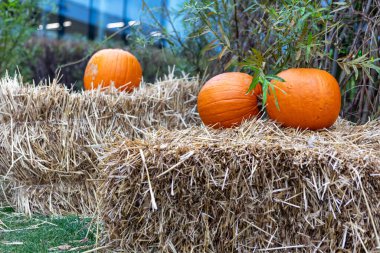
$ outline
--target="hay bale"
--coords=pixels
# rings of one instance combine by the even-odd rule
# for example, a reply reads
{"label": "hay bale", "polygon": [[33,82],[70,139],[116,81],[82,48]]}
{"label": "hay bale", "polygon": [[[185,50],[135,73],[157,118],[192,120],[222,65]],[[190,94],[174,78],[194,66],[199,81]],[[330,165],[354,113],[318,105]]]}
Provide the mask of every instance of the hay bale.
{"label": "hay bale", "polygon": [[11,193],[12,186],[10,182],[3,177],[0,177],[0,207],[6,207],[11,205],[11,199],[13,195]]}
{"label": "hay bale", "polygon": [[10,106],[13,106],[8,104],[10,102],[6,99],[10,96],[11,96],[19,91],[21,87],[20,83],[20,79],[17,75],[12,78],[8,76],[10,75],[6,75],[2,78],[0,78],[0,123],[3,123],[7,115],[5,115],[6,113],[4,109]]}
{"label": "hay bale", "polygon": [[36,88],[26,87],[2,93],[8,102],[2,108],[4,117],[0,137],[0,161],[3,161],[0,171],[2,175],[11,173],[13,178],[24,183],[32,184],[36,183],[47,184],[60,181],[61,177],[67,178],[71,174],[72,181],[84,175],[89,179],[93,179],[100,173],[97,169],[97,155],[96,151],[104,142],[113,140],[114,136],[120,135],[132,139],[138,137],[143,137],[145,132],[158,126],[174,129],[186,128],[190,124],[199,124],[199,119],[195,110],[196,104],[196,95],[199,85],[197,79],[169,79],[142,88],[131,94],[117,92],[110,94],[98,92],[86,92],[82,94],[74,94],[57,85]]}
{"label": "hay bale", "polygon": [[372,251],[379,247],[380,219],[380,122],[376,121],[363,126],[353,126],[341,120],[331,129],[317,132],[278,128],[274,123],[259,121],[245,123],[241,128],[220,131],[197,127],[175,131],[162,130],[153,132],[144,140],[127,141],[123,138],[107,147],[107,154],[102,158],[104,169],[104,179],[99,191],[99,197],[102,201],[101,210],[107,236],[102,243],[113,243],[114,247],[129,252],[251,252],[255,251],[292,252],[333,252],[337,250]]}
{"label": "hay bale", "polygon": [[190,124],[196,124],[200,122],[196,110],[197,94],[200,86],[197,78],[190,78],[174,79],[170,78],[153,84],[144,84],[132,94],[121,93],[111,89],[104,93],[98,90],[81,93],[71,93],[65,88],[53,82],[51,86],[39,86],[35,87],[23,86],[16,89],[11,89],[6,86],[0,90],[0,96],[2,100],[0,106],[2,118],[0,123],[16,122],[21,123],[28,123],[47,122],[53,124],[63,124],[74,121],[84,122],[91,122],[96,128],[103,127],[114,129],[123,128],[130,138],[142,135],[143,130],[157,126],[161,126],[171,129],[181,129],[186,127]]}
{"label": "hay bale", "polygon": [[96,180],[101,173],[98,164],[98,153],[104,138],[110,137],[100,129],[92,132],[92,125],[75,122],[65,124],[33,123],[14,124],[5,151],[0,154],[0,160],[9,160],[10,165],[4,177],[12,183],[12,188],[10,198],[17,211],[27,213],[61,214],[69,212],[83,214],[93,214],[96,210]]}
{"label": "hay bale", "polygon": [[78,182],[66,181],[48,185],[22,185],[13,187],[13,192],[11,202],[18,211],[28,215],[35,213],[42,213],[45,215],[55,214],[53,215],[79,214],[85,216],[94,217],[97,213],[99,201],[98,202],[96,191],[96,184],[90,181],[82,180]]}
{"label": "hay bale", "polygon": [[54,184],[63,181],[75,181],[89,179],[96,179],[100,173],[98,166],[98,149],[100,149],[104,138],[109,136],[99,129],[93,132],[92,125],[75,122],[71,123],[55,124],[45,123],[15,124],[12,128],[12,134],[9,135],[9,140],[4,148],[6,151],[0,154],[2,160],[8,159],[11,164],[7,172],[6,176],[17,184],[28,185],[37,185]]}
{"label": "hay bale", "polygon": [[11,204],[10,200],[12,196],[11,192],[12,184],[7,179],[6,174],[8,174],[9,169],[11,165],[11,161],[10,157],[6,157],[2,155],[1,154],[6,154],[8,150],[7,151],[4,147],[6,142],[8,141],[6,137],[9,135],[9,130],[10,129],[5,126],[4,126],[0,135],[0,203],[0,207],[3,207],[11,205]]}
{"label": "hay bale", "polygon": [[[50,86],[28,87],[20,86],[10,89],[5,86],[0,89],[0,94],[5,102],[0,105],[2,117],[1,121],[2,129],[0,136],[0,175],[11,181],[13,185],[15,195],[11,198],[20,211],[48,213],[59,213],[73,211],[77,213],[93,213],[95,205],[86,203],[81,206],[76,204],[86,197],[79,195],[70,195],[66,201],[73,202],[69,204],[62,203],[52,208],[45,206],[46,194],[40,194],[41,191],[48,192],[52,189],[44,185],[60,185],[55,190],[59,196],[69,196],[64,192],[58,192],[62,189],[71,188],[73,182],[94,184],[101,173],[98,164],[98,158],[103,143],[113,141],[115,136],[124,136],[131,139],[144,136],[145,132],[154,127],[163,126],[169,129],[178,129],[185,128],[190,124],[199,124],[199,118],[196,112],[196,97],[199,87],[198,79],[189,78],[175,79],[170,77],[153,85],[144,84],[142,88],[131,94],[116,92],[110,89],[107,93],[96,91],[92,91],[79,94],[70,92],[66,89],[54,83]],[[38,189],[31,192],[40,193],[33,195],[22,190],[31,188]]]}

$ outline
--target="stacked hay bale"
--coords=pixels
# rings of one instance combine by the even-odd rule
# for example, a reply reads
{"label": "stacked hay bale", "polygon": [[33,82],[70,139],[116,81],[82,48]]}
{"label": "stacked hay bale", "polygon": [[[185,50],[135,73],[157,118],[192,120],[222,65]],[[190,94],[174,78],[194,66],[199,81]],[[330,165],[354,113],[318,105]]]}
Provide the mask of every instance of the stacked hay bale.
{"label": "stacked hay bale", "polygon": [[45,87],[0,86],[0,121],[2,128],[0,135],[0,175],[12,184],[12,194],[7,196],[19,211],[62,214],[72,212],[90,215],[99,214],[104,222],[105,236],[102,242],[126,252],[216,252],[289,251],[296,252],[353,250],[358,252],[375,250],[380,244],[380,143],[379,120],[363,126],[354,126],[341,120],[331,129],[317,132],[278,128],[274,123],[260,120],[248,122],[238,128],[226,130],[213,130],[200,126],[196,108],[196,95],[200,86],[196,79],[170,79],[143,87],[132,94],[93,91],[75,95],[55,84]]}
{"label": "stacked hay bale", "polygon": [[50,213],[59,213],[72,212],[93,215],[97,208],[96,187],[101,172],[97,162],[104,143],[113,140],[115,136],[122,136],[132,139],[137,137],[142,138],[147,130],[159,126],[163,126],[169,129],[179,129],[188,127],[188,124],[197,124],[198,118],[196,111],[196,97],[199,87],[199,80],[190,78],[176,79],[170,77],[153,85],[145,85],[132,94],[121,93],[110,90],[106,93],[97,91],[81,93],[71,93],[66,89],[54,83],[50,86],[30,87],[18,87],[14,89],[2,88],[1,121],[2,127],[0,147],[2,151],[0,155],[0,161],[7,161],[2,164],[1,173],[14,184],[12,198],[17,210],[27,213],[37,212]]}
{"label": "stacked hay bale", "polygon": [[105,181],[101,184],[99,197],[102,202],[101,209],[107,235],[103,242],[126,252],[254,252],[258,251],[289,252],[342,252],[346,250],[358,252],[373,251],[380,246],[380,143],[379,120],[363,126],[353,126],[344,121],[339,121],[332,129],[317,132],[280,129],[274,124],[258,120],[243,125],[239,128],[219,131],[196,127],[175,131],[162,130],[154,131],[144,140],[127,140],[122,137],[117,141],[109,144],[105,151],[109,153],[102,157]]}
{"label": "stacked hay bale", "polygon": [[0,136],[0,208],[1,207],[10,205],[11,192],[12,184],[7,180],[6,175],[11,165],[10,157],[6,157],[1,155],[9,152],[6,149],[4,144],[8,141],[7,138],[9,134],[10,130],[9,124],[3,124],[7,122],[5,108],[10,105],[7,105],[8,101],[6,99],[9,94],[16,92],[19,88],[19,81],[17,77],[11,78],[8,76],[3,77],[5,78],[0,78],[0,123],[2,128]]}

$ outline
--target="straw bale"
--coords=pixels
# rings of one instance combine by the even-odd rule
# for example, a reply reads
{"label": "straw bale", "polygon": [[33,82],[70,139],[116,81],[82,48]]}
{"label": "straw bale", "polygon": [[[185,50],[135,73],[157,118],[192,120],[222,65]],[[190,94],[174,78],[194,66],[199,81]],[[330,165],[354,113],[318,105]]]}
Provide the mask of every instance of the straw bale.
{"label": "straw bale", "polygon": [[11,192],[12,185],[9,181],[5,176],[11,165],[11,161],[10,157],[4,157],[6,156],[2,155],[7,153],[7,151],[4,147],[4,142],[8,141],[7,140],[6,136],[10,135],[9,134],[9,127],[5,126],[2,129],[0,136],[0,207],[7,206],[11,205],[10,204]]}
{"label": "straw bale", "polygon": [[90,179],[95,179],[100,172],[97,163],[98,158],[97,151],[101,146],[103,138],[110,136],[99,130],[95,132],[91,132],[91,125],[80,123],[75,121],[71,124],[62,124],[38,123],[20,124],[16,123],[12,128],[12,133],[8,135],[8,141],[3,143],[4,150],[0,155],[0,159],[5,161],[7,158],[9,166],[6,171],[5,176],[17,182],[30,185],[37,184],[45,184],[54,183],[62,181],[72,181],[79,180],[83,178]]}
{"label": "straw bale", "polygon": [[131,138],[142,137],[149,128],[161,126],[171,129],[178,129],[185,128],[190,124],[199,124],[199,118],[196,112],[196,97],[199,87],[198,79],[185,77],[178,80],[169,75],[167,78],[154,84],[143,84],[141,88],[130,94],[117,92],[111,89],[106,92],[94,91],[79,93],[73,93],[54,82],[49,86],[39,86],[35,87],[19,85],[17,80],[7,78],[0,81],[0,121],[2,128],[0,135],[0,176],[12,174],[17,180],[44,183],[50,183],[57,178],[57,173],[64,172],[66,178],[71,171],[82,171],[89,174],[88,167],[96,168],[96,161],[92,146],[99,146],[105,140],[112,140],[113,133],[121,134]]}
{"label": "straw bale", "polygon": [[103,93],[97,90],[80,93],[70,93],[70,91],[54,82],[49,86],[21,86],[17,88],[8,88],[14,86],[8,85],[0,86],[0,112],[1,116],[0,123],[16,122],[21,123],[49,122],[58,124],[75,121],[87,121],[92,123],[95,128],[104,127],[113,129],[122,128],[132,137],[140,136],[145,129],[160,126],[172,129],[179,129],[184,128],[191,124],[200,122],[196,110],[196,98],[200,86],[197,78],[186,78],[176,79],[170,76],[163,80],[153,84],[144,84],[132,94],[123,93],[110,89]]}
{"label": "straw bale", "polygon": [[[2,144],[3,151],[0,155],[0,160],[4,161],[8,160],[7,168],[3,172],[4,177],[12,184],[9,198],[17,211],[29,214],[35,212],[47,214],[53,213],[58,214],[69,212],[83,214],[95,213],[96,204],[96,180],[101,173],[98,164],[98,154],[101,150],[101,143],[107,138],[111,139],[112,135],[105,133],[105,129],[99,128],[93,132],[92,125],[77,121],[70,122],[72,123],[54,124],[44,122],[32,123],[14,123],[6,139]],[[119,134],[125,134],[121,130]]]}
{"label": "straw bale", "polygon": [[10,182],[3,177],[0,177],[0,207],[5,207],[10,206],[12,202],[11,201],[12,194],[11,193],[12,186]]}
{"label": "straw bale", "polygon": [[96,185],[94,182],[82,180],[83,181],[77,181],[63,182],[47,185],[40,184],[38,185],[28,185],[14,186],[12,190],[13,192],[12,196],[10,200],[16,210],[25,214],[30,215],[34,213],[41,213],[45,215],[55,214],[53,215],[78,214],[85,216],[94,217],[98,209],[99,202],[97,198],[96,190]]}
{"label": "straw bale", "polygon": [[340,119],[331,129],[316,132],[291,129],[281,129],[274,123],[257,120],[229,130],[212,130],[202,127],[192,127],[184,130],[170,131],[164,129],[152,132],[145,140],[127,140],[123,138],[107,147],[103,159],[104,179],[99,190],[101,216],[105,223],[106,236],[103,243],[113,243],[115,248],[128,252],[308,252],[347,252],[373,251],[379,246],[380,220],[380,144],[379,120],[362,126],[354,126]]}
{"label": "straw bale", "polygon": [[[185,128],[190,124],[199,124],[199,118],[196,112],[196,95],[199,89],[199,81],[195,78],[186,78],[176,79],[171,75],[165,79],[154,84],[142,84],[142,87],[131,94],[116,92],[111,89],[107,92],[93,91],[81,93],[71,93],[65,88],[59,85],[55,81],[49,86],[41,86],[33,87],[19,85],[16,79],[5,78],[0,80],[0,123],[3,129],[0,134],[0,153],[0,176],[9,173],[9,168],[15,166],[14,162],[25,164],[27,170],[33,167],[40,167],[43,174],[45,168],[60,171],[77,170],[80,166],[69,166],[74,151],[81,150],[80,145],[97,145],[102,143],[104,139],[112,140],[113,133],[122,134],[130,138],[142,137],[149,128],[161,126],[171,129],[178,129]],[[39,155],[50,157],[55,161],[56,166],[45,165],[46,159],[40,159]],[[26,161],[18,161],[22,158]]]}
{"label": "straw bale", "polygon": [[[95,211],[93,202],[96,180],[100,174],[100,168],[98,164],[98,154],[101,150],[102,144],[108,141],[112,141],[115,135],[127,137],[131,139],[143,136],[148,129],[161,126],[171,129],[178,129],[185,128],[190,124],[199,124],[199,118],[196,112],[196,96],[200,86],[197,78],[175,78],[171,75],[153,84],[142,84],[142,87],[131,94],[117,92],[111,89],[104,92],[98,90],[80,93],[72,93],[64,87],[57,84],[56,79],[48,86],[39,86],[35,87],[20,85],[17,78],[13,79],[7,78],[0,80],[0,122],[2,129],[0,136],[0,175],[7,183],[11,182],[14,196],[8,195],[19,211],[29,212],[56,213],[70,212],[81,213],[90,213]],[[82,191],[72,187],[73,183],[93,185]],[[53,196],[49,203],[55,203],[54,207],[46,204],[47,196]],[[79,194],[71,194],[64,189],[71,189]],[[53,188],[48,185],[55,186],[55,194],[51,195]],[[59,196],[67,197],[65,204]],[[85,194],[89,191],[92,192],[88,197],[80,194]],[[84,203],[77,205],[83,199]],[[34,189],[29,191],[24,189]]]}

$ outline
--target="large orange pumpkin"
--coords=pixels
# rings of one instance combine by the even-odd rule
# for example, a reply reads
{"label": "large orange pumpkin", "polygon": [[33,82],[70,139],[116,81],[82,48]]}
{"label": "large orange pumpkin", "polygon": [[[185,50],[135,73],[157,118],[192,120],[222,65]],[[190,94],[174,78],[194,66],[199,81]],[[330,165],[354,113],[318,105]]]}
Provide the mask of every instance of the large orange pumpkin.
{"label": "large orange pumpkin", "polygon": [[94,54],[89,61],[86,68],[84,76],[84,87],[86,90],[93,89],[97,89],[99,85],[106,88],[112,84],[113,86],[121,91],[130,91],[139,86],[142,78],[142,70],[140,64],[134,55],[126,51],[119,49],[103,49]]}
{"label": "large orange pumpkin", "polygon": [[279,110],[275,104],[275,97],[272,91],[269,93],[266,107],[269,117],[287,127],[297,127],[303,129],[308,129],[315,130],[330,127],[338,118],[341,106],[341,97],[339,85],[336,79],[330,74],[324,70],[304,68],[298,69],[289,69],[277,74],[286,82],[274,81],[271,83],[275,85],[275,93],[279,106]]}
{"label": "large orange pumpkin", "polygon": [[205,125],[211,126],[215,128],[227,128],[239,125],[244,119],[248,119],[258,114],[259,110],[257,100],[257,94],[260,93],[260,85],[257,86],[254,92],[247,94],[247,92],[252,81],[252,77],[248,74],[235,72],[230,72],[218,75],[210,79],[202,88],[198,96],[198,111],[201,118]]}

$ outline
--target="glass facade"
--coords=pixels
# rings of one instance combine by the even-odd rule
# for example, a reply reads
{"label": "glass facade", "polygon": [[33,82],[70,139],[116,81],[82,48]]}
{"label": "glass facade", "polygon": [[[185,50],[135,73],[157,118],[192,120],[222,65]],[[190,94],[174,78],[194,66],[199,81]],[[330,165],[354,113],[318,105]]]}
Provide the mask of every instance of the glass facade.
{"label": "glass facade", "polygon": [[[153,22],[146,13],[144,15],[143,0],[56,0],[51,3],[41,3],[40,5],[43,12],[42,19],[42,23],[39,27],[39,33],[41,34],[59,38],[71,36],[75,34],[80,34],[85,36],[92,40],[96,39],[101,40],[106,36],[127,25],[145,24],[149,24]],[[165,27],[168,23],[165,16],[162,12],[156,10],[166,7],[171,8],[179,6],[185,0],[144,0],[144,2],[155,14],[156,19]],[[149,26],[143,27],[149,32],[155,32],[150,30]],[[181,31],[181,25],[177,24],[179,28]]]}

